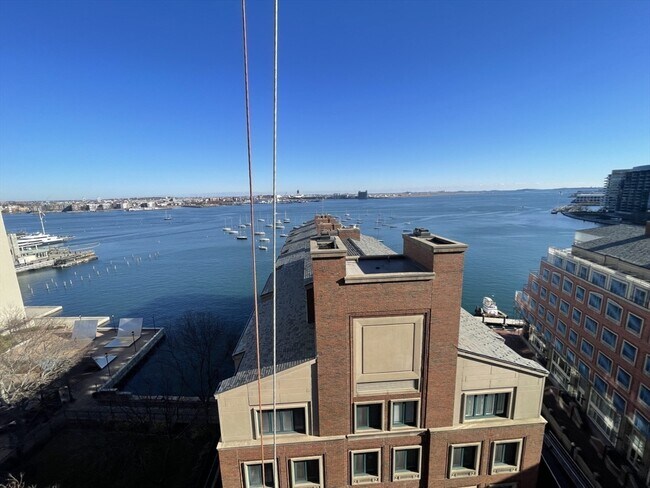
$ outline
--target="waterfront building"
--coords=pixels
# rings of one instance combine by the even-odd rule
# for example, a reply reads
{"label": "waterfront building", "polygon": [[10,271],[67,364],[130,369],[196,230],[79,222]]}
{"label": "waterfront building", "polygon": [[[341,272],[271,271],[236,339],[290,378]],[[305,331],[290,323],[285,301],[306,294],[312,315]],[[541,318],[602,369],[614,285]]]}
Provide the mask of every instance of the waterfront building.
{"label": "waterfront building", "polygon": [[[218,452],[223,488],[263,486],[296,487],[338,487],[358,485],[417,487],[535,487],[546,422],[540,415],[546,371],[542,366],[513,352],[497,334],[461,308],[464,253],[467,245],[419,229],[403,236],[403,254],[397,254],[377,240],[361,234],[358,228],[344,228],[331,216],[320,216],[290,233],[277,261],[277,333],[276,416],[273,415],[272,308],[273,287],[270,278],[261,293],[259,314],[260,344],[260,368],[257,364],[255,322],[251,317],[233,353],[237,372],[220,384],[216,393],[221,435]],[[275,454],[272,444],[274,427],[276,432]]]}
{"label": "waterfront building", "polygon": [[601,227],[577,232],[572,247],[567,249],[549,248],[547,256],[542,259],[539,271],[531,273],[523,291],[516,294],[516,303],[529,326],[529,343],[548,366],[551,380],[575,398],[606,444],[622,453],[641,479],[649,480],[650,450],[648,439],[650,432],[650,315],[648,310],[650,293],[650,222],[644,226],[621,225]]}
{"label": "waterfront building", "polygon": [[605,185],[606,190],[605,205],[606,211],[615,213],[623,219],[630,222],[643,223],[647,221],[649,216],[650,186],[650,165],[634,167],[630,169],[615,170],[606,178]]}

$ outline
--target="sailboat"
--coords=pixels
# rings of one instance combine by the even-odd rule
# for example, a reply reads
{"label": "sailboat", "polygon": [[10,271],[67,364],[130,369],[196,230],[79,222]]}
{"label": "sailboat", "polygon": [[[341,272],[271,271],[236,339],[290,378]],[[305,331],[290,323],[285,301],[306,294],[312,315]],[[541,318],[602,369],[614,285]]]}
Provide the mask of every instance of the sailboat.
{"label": "sailboat", "polygon": [[167,220],[172,220],[172,217],[170,216],[168,211],[165,211],[165,213],[164,220],[169,221]]}

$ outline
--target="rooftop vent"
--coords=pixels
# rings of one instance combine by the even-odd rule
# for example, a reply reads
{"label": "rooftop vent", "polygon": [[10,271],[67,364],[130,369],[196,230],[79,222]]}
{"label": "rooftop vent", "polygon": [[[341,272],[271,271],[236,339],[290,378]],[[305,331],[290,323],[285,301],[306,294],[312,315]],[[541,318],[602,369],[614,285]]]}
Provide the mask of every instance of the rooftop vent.
{"label": "rooftop vent", "polygon": [[413,235],[417,237],[430,237],[431,235],[430,231],[428,229],[424,228],[419,228],[419,227],[414,229]]}

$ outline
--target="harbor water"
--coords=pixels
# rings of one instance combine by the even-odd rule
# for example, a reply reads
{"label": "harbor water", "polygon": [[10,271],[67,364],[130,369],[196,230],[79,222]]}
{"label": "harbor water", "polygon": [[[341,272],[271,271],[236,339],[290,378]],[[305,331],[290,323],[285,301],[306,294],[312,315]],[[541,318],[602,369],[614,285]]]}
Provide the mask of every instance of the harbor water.
{"label": "harbor water", "polygon": [[[200,208],[175,208],[167,212],[171,219],[165,219],[165,210],[128,212],[120,211],[46,214],[47,233],[75,236],[69,244],[73,249],[93,246],[99,260],[66,269],[32,271],[18,276],[25,305],[62,305],[66,316],[87,315],[111,316],[115,322],[121,317],[143,317],[145,326],[170,327],[187,310],[212,312],[234,335],[244,326],[252,308],[251,228],[242,229],[238,226],[251,221],[247,205]],[[278,205],[278,219],[291,219],[284,230],[277,230],[278,250],[284,240],[278,236],[321,212],[343,217],[349,215],[348,224],[359,222],[362,232],[377,238],[396,251],[401,252],[403,230],[424,227],[435,233],[467,244],[463,291],[463,307],[472,312],[485,296],[493,297],[500,309],[511,315],[513,311],[514,294],[526,282],[529,271],[537,268],[548,246],[567,247],[571,245],[575,231],[594,225],[550,213],[551,208],[567,203],[571,192],[522,190],[438,195],[430,197],[353,200],[338,200]],[[7,232],[36,231],[40,224],[35,214],[4,215]],[[272,242],[268,242],[268,251],[259,250],[256,241],[255,250],[258,266],[258,285],[262,287],[271,270]],[[271,205],[256,205],[254,225],[270,239],[273,229],[264,225],[272,222]],[[221,230],[224,226],[247,232],[248,240],[239,240]],[[139,374],[155,374],[145,366]],[[137,378],[131,386],[137,389]]]}

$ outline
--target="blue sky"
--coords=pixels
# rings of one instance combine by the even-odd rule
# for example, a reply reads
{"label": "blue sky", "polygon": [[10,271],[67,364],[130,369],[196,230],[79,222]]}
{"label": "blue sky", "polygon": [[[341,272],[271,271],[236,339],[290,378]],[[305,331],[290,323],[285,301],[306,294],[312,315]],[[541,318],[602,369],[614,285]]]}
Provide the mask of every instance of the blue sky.
{"label": "blue sky", "polygon": [[[611,169],[650,164],[650,1],[556,1],[314,1],[280,0],[279,185],[280,192],[447,190],[534,188],[599,185]],[[0,1],[0,200],[87,198],[167,194],[182,195],[245,193],[247,188],[240,1]],[[272,0],[248,0],[255,190],[270,192],[272,97]]]}

